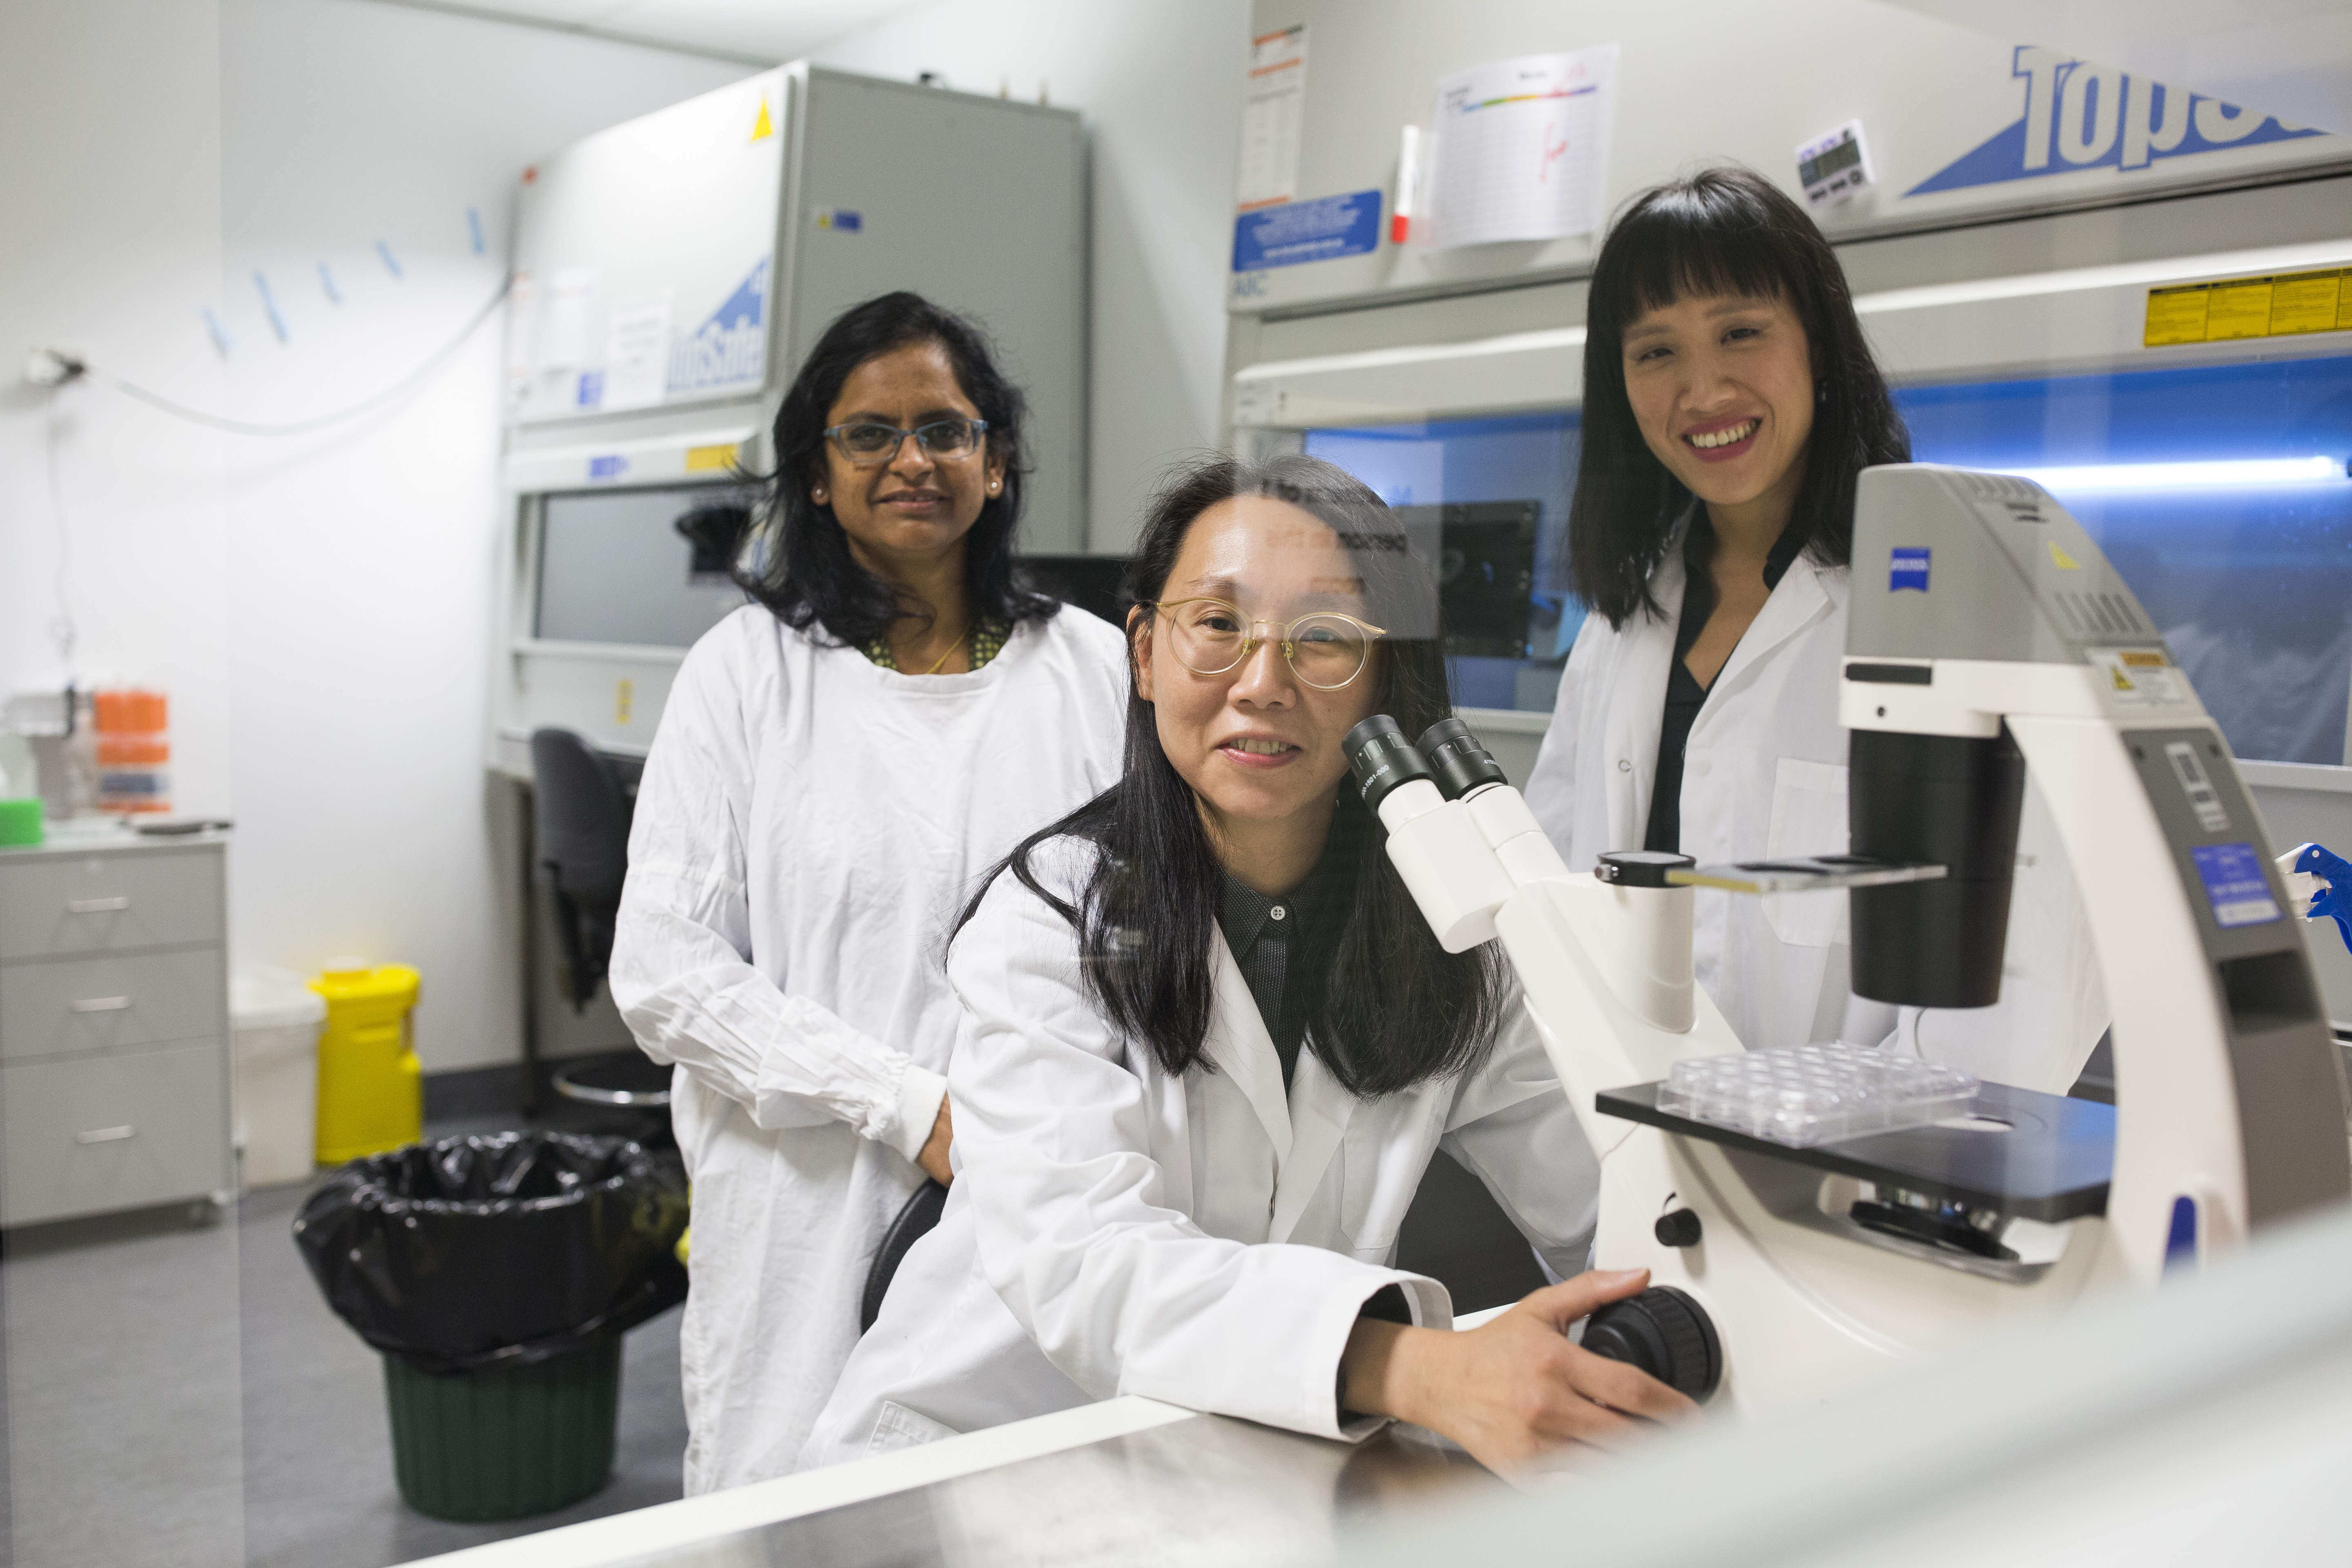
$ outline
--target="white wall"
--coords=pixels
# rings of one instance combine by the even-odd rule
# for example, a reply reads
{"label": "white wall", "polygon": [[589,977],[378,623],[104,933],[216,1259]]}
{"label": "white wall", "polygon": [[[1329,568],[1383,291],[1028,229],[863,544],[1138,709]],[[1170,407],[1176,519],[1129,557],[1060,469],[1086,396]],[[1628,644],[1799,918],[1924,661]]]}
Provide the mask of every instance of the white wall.
{"label": "white wall", "polygon": [[[748,73],[739,65],[358,0],[6,0],[0,6],[0,210],[10,214],[0,288],[0,366],[12,371],[31,342],[67,342],[126,378],[251,421],[288,420],[347,405],[398,380],[488,300],[502,268],[510,184],[531,157]],[[416,963],[426,976],[418,1046],[429,1071],[512,1058],[520,1049],[511,910],[501,906],[483,759],[496,515],[498,320],[491,320],[427,385],[381,415],[321,436],[267,441],[207,434],[93,387],[68,388],[63,454],[83,677],[153,679],[172,693],[179,807],[236,818],[230,903],[234,960],[306,969],[345,951]],[[0,393],[0,692],[54,683],[60,672],[42,638],[55,546],[41,497],[41,404],[16,386]],[[198,315],[209,305],[227,322],[236,348],[218,357]],[[266,274],[289,330],[278,342],[251,278]],[[472,253],[467,206],[483,220],[488,254]],[[316,269],[331,267],[343,303],[330,303]],[[396,279],[373,253],[385,240],[405,274]]]}
{"label": "white wall", "polygon": [[[194,310],[216,295],[221,257],[218,33],[216,6],[187,0],[115,0],[75,5],[0,0],[0,696],[30,686],[57,687],[65,672],[48,633],[58,618],[59,547],[46,480],[47,395],[21,382],[16,372],[33,343],[68,345],[130,378],[209,410],[222,406],[224,374]],[[160,420],[113,395],[76,386],[57,401],[60,488],[72,541],[66,583],[79,629],[79,668],[87,676],[169,679],[188,745],[178,767],[179,795],[198,812],[226,812],[230,800],[222,439],[194,426]]]}
{"label": "white wall", "polygon": [[813,58],[839,68],[907,79],[929,68],[962,91],[1009,91],[1034,101],[1043,84],[1053,102],[1081,109],[1090,131],[1092,225],[1088,536],[1092,549],[1120,552],[1129,544],[1153,479],[1175,457],[1215,444],[1225,335],[1224,288],[1230,255],[1234,177],[1248,37],[1248,0],[938,0],[818,49]]}

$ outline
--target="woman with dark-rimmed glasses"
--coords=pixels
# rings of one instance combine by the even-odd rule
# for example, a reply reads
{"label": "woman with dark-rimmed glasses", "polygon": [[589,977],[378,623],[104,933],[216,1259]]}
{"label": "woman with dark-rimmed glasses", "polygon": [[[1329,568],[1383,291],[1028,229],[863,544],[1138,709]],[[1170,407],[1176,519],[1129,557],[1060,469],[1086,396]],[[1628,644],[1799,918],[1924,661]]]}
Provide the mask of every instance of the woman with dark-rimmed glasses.
{"label": "woman with dark-rimmed glasses", "polygon": [[897,292],[850,310],[824,333],[784,398],[774,424],[773,549],[746,605],[702,638],[679,668],[641,784],[610,979],[616,1004],[648,1055],[676,1066],[672,1116],[695,1187],[691,1286],[681,1339],[690,1494],[787,1472],[857,1334],[864,1278],[889,1221],[927,1177],[948,1183],[952,1120],[944,1079],[958,1015],[939,963],[940,942],[970,880],[1040,825],[1095,794],[1115,778],[1125,686],[1119,635],[1100,620],[1022,588],[1011,555],[1024,479],[1022,395],[1001,375],[973,325],[913,295]]}
{"label": "woman with dark-rimmed glasses", "polygon": [[[1291,456],[1261,467],[1213,459],[1179,475],[1155,501],[1131,566],[1125,772],[1115,787],[1031,837],[983,885],[950,946],[948,970],[965,1019],[951,1066],[958,1175],[938,1227],[913,1247],[817,1424],[803,1462],[828,1463],[1131,1393],[1336,1438],[1361,1436],[1393,1416],[1439,1430],[1496,1467],[1539,1466],[1575,1449],[1616,1448],[1693,1407],[1680,1393],[1567,1339],[1571,1321],[1644,1284],[1643,1273],[1584,1274],[1599,1170],[1498,954],[1444,952],[1384,852],[1384,837],[1349,783],[1342,737],[1367,715],[1387,712],[1412,735],[1448,714],[1441,647],[1400,523],[1373,493],[1328,462]],[[1391,1266],[1402,1218],[1440,1146],[1484,1181],[1562,1282],[1537,1291],[1479,1329],[1453,1333],[1444,1288]]]}

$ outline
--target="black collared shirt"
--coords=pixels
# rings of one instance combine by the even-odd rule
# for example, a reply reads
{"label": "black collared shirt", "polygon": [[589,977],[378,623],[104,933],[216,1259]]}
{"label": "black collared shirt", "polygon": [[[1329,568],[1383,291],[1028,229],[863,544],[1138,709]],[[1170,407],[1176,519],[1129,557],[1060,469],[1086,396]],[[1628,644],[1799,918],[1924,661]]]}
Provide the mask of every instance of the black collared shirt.
{"label": "black collared shirt", "polygon": [[[1716,536],[1704,507],[1695,508],[1685,539],[1685,585],[1664,705],[1660,742],[1643,847],[1653,851],[1680,853],[1680,800],[1688,736],[1712,687],[1700,685],[1685,660],[1715,610],[1717,597],[1710,570]],[[1803,546],[1798,531],[1785,528],[1765,561],[1763,574],[1768,592],[1774,590]]]}
{"label": "black collared shirt", "polygon": [[1327,877],[1320,863],[1299,885],[1282,896],[1269,897],[1252,890],[1227,873],[1223,875],[1218,922],[1280,1058],[1286,1089],[1290,1083],[1305,1031],[1305,985],[1292,986],[1293,963],[1305,950],[1307,926],[1316,914]]}

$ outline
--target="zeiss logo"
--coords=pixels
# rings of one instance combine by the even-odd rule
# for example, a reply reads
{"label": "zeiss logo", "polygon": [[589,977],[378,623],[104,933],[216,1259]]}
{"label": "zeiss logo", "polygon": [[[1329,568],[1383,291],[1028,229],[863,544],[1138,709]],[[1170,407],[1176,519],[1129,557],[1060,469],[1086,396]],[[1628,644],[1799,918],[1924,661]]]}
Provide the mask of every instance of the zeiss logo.
{"label": "zeiss logo", "polygon": [[2288,125],[2267,114],[2070,58],[2053,49],[2031,46],[2016,48],[2011,73],[2027,82],[2024,117],[1906,194],[1917,195],[2096,168],[2141,169],[2163,159],[2322,135],[2320,131]]}
{"label": "zeiss logo", "polygon": [[1925,593],[1928,592],[1931,552],[1928,547],[1896,547],[1892,550],[1889,580],[1889,593],[1908,589]]}

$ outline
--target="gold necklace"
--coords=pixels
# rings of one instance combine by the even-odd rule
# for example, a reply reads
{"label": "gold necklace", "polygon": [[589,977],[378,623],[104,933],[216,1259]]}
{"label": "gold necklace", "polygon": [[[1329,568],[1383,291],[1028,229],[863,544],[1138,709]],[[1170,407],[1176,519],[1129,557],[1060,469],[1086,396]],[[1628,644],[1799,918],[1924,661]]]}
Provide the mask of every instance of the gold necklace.
{"label": "gold necklace", "polygon": [[937,674],[948,660],[964,643],[971,635],[971,628],[969,625],[965,633],[961,635],[951,644],[929,669],[923,672],[927,676]]}

